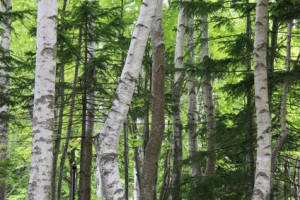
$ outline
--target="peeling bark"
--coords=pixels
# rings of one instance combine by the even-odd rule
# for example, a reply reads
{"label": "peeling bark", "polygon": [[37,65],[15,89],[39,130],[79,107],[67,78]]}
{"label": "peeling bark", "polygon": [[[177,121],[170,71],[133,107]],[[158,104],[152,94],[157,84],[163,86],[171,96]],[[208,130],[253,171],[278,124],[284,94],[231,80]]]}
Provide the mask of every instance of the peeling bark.
{"label": "peeling bark", "polygon": [[144,0],[142,4],[139,16],[133,34],[129,49],[116,93],[116,97],[114,101],[110,112],[107,118],[103,128],[99,133],[97,140],[97,153],[99,157],[99,163],[104,191],[104,195],[107,200],[111,200],[124,199],[124,192],[120,181],[120,177],[118,165],[118,149],[119,137],[122,126],[126,118],[139,74],[141,68],[142,60],[148,38],[156,7],[158,1]]}
{"label": "peeling bark", "polygon": [[51,178],[52,160],[53,156],[52,151],[52,139],[54,127],[54,111],[55,79],[56,57],[57,25],[57,0],[48,1],[50,0],[39,0],[38,5],[37,30],[36,55],[35,89],[34,94],[33,127],[33,131],[30,170],[30,175],[28,189],[28,199],[33,200],[50,199],[51,183]]}
{"label": "peeling bark", "polygon": [[180,110],[180,98],[182,94],[182,88],[184,75],[183,70],[184,66],[183,62],[184,44],[185,25],[184,8],[180,5],[178,14],[177,31],[176,42],[174,63],[175,67],[175,76],[172,88],[172,95],[173,99],[172,108],[173,135],[173,159],[172,186],[172,193],[171,195],[173,200],[181,200],[181,189],[180,185],[182,168],[182,136],[183,126],[181,121]]}
{"label": "peeling bark", "polygon": [[255,28],[254,49],[254,76],[255,96],[255,100],[257,123],[257,157],[255,177],[255,182],[252,199],[255,200],[266,200],[270,198],[270,194],[271,164],[271,122],[269,108],[268,90],[267,67],[267,42],[268,20],[268,0],[258,0],[256,10]]}
{"label": "peeling bark", "polygon": [[[215,171],[216,156],[215,137],[215,122],[214,115],[215,117],[214,110],[213,95],[211,75],[209,74],[208,74],[203,77],[202,83],[203,85],[203,91],[204,107],[206,123],[207,131],[206,137],[207,141],[207,148],[208,156],[205,169],[204,176],[210,176],[214,175]],[[208,17],[207,15],[203,15],[202,17],[201,15],[201,57],[203,62],[206,58],[210,57],[209,44],[209,40]]]}
{"label": "peeling bark", "polygon": [[198,115],[197,106],[198,102],[197,95],[197,80],[194,73],[193,65],[195,64],[194,59],[194,53],[195,43],[194,30],[193,25],[194,27],[194,16],[190,16],[187,21],[188,32],[187,33],[187,49],[188,77],[188,95],[189,99],[188,104],[188,126],[189,148],[189,155],[191,159],[191,164],[192,176],[195,177],[200,176],[201,174],[200,168],[199,161],[195,159],[196,156],[198,152],[198,140],[197,133]]}

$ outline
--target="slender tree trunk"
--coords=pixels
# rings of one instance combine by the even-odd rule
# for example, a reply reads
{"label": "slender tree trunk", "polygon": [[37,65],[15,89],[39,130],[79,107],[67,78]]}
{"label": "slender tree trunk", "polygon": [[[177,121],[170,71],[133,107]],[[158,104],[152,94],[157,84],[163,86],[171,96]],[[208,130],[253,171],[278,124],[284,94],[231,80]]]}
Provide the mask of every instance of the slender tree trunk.
{"label": "slender tree trunk", "polygon": [[104,125],[103,129],[99,132],[99,136],[97,139],[97,153],[99,157],[99,163],[105,198],[108,200],[120,199],[124,199],[124,192],[121,184],[118,165],[118,142],[121,128],[126,118],[133,94],[140,70],[141,69],[142,59],[150,31],[151,26],[155,12],[157,1],[147,0],[143,0],[138,20],[137,20],[136,24],[124,67],[121,75],[121,79],[116,92],[116,98],[113,103],[113,105]]}
{"label": "slender tree trunk", "polygon": [[[76,91],[78,75],[79,63],[79,57],[76,61],[76,63],[74,75],[72,90],[71,104],[70,107],[70,114],[69,116],[67,130],[65,144],[63,148],[63,150],[61,158],[59,176],[58,181],[57,196],[57,200],[60,200],[61,198],[62,182],[64,169],[66,157],[67,157],[67,150],[68,152],[70,138],[73,124],[73,117],[75,102]],[[81,49],[82,37],[82,31],[80,30],[78,42],[79,44],[79,49]]]}
{"label": "slender tree trunk", "polygon": [[52,140],[54,125],[54,107],[56,59],[57,23],[57,1],[39,0],[38,5],[37,30],[36,57],[35,87],[34,98],[33,123],[33,132],[32,145],[30,169],[30,176],[28,188],[28,199],[33,200],[50,199],[51,185],[51,178],[52,160],[53,156],[52,151]]}
{"label": "slender tree trunk", "polygon": [[300,200],[300,172],[299,168],[300,158],[298,155],[297,159],[297,163],[295,171],[295,177],[296,193],[296,200]]}
{"label": "slender tree trunk", "polygon": [[[274,73],[274,66],[276,54],[276,50],[278,41],[278,33],[279,25],[279,21],[276,16],[273,20],[272,28],[271,33],[271,42],[268,53],[267,60],[268,66],[267,64],[268,72],[269,73]],[[275,86],[272,82],[268,82],[269,103],[270,111],[272,108],[272,101],[273,91]],[[268,33],[267,35],[269,35],[269,31]],[[266,36],[268,37],[270,36]],[[268,41],[269,43],[269,40]]]}
{"label": "slender tree trunk", "polygon": [[268,90],[267,67],[267,42],[268,20],[268,0],[258,0],[256,10],[255,28],[254,49],[254,76],[255,96],[255,100],[257,123],[257,157],[255,177],[255,182],[252,199],[255,200],[266,200],[270,198],[271,163],[271,123],[269,107]]}
{"label": "slender tree trunk", "polygon": [[85,65],[83,78],[84,82],[83,85],[84,85],[83,89],[84,93],[83,102],[83,125],[82,130],[84,130],[82,133],[81,149],[80,164],[80,171],[79,194],[79,200],[87,200],[91,199],[91,187],[92,165],[92,153],[93,141],[92,136],[93,138],[94,124],[94,113],[95,97],[94,93],[96,81],[95,72],[95,67],[89,68],[87,67],[87,63],[94,57],[95,53],[96,45],[92,38],[89,38],[89,36],[93,36],[93,29],[94,29],[93,25],[89,25],[90,22],[86,21],[85,24]]}
{"label": "slender tree trunk", "polygon": [[[280,113],[281,118],[280,123],[281,121],[281,131],[279,136],[272,151],[271,162],[271,178],[272,176],[271,183],[271,199],[273,199],[273,180],[275,175],[276,167],[276,160],[279,150],[280,150],[287,135],[287,126],[286,128],[287,121],[286,117],[287,113],[286,105],[287,101],[287,96],[289,81],[285,80],[283,84],[282,94],[281,101],[281,115]],[[292,23],[288,23],[287,40],[286,47],[286,71],[290,71],[291,51],[291,43],[292,27]]]}
{"label": "slender tree trunk", "polygon": [[[254,147],[253,143],[255,139],[254,137],[253,130],[254,129],[253,122],[254,115],[252,107],[253,100],[252,99],[252,86],[251,86],[247,88],[247,109],[248,113],[247,122],[247,132],[248,148],[248,152],[249,172],[249,178],[250,176],[249,183],[249,187],[248,192],[249,198],[253,192],[254,182],[255,169],[254,152]],[[246,34],[247,40],[250,41],[251,39],[252,32],[251,21],[251,11],[249,7],[249,0],[246,0],[247,8],[247,21]],[[249,74],[251,71],[251,46],[247,43],[246,51],[247,49],[246,57],[247,55],[246,62],[246,69]]]}
{"label": "slender tree trunk", "polygon": [[201,174],[199,163],[201,163],[196,159],[195,158],[198,152],[198,140],[197,133],[198,115],[197,106],[198,102],[197,95],[197,80],[195,76],[195,70],[193,65],[195,64],[194,59],[194,51],[195,45],[194,30],[193,25],[194,27],[194,17],[193,15],[188,18],[187,23],[188,30],[187,35],[187,51],[188,75],[188,95],[189,99],[188,104],[188,126],[189,148],[189,155],[191,159],[191,164],[192,176],[195,177],[200,176]]}
{"label": "slender tree trunk", "polygon": [[[1,94],[0,119],[0,173],[0,199],[5,200],[6,198],[6,181],[5,183],[6,175],[6,163],[5,163],[8,159],[8,129],[9,109],[8,111],[9,97],[8,93],[9,87],[9,70],[5,69],[11,65],[8,63],[0,63],[0,85],[1,89],[0,94]],[[2,23],[2,30],[3,28],[1,43],[1,47],[4,51],[3,57],[8,57],[10,54],[10,46],[11,40],[10,31],[11,19],[7,18]],[[12,5],[11,0],[1,0],[1,11],[4,13],[9,13],[12,9]]]}
{"label": "slender tree trunk", "polygon": [[[142,163],[144,156],[144,150],[143,146],[139,146],[141,147],[135,147],[134,150],[134,184],[133,199],[135,200],[139,200],[140,198],[141,179]],[[136,135],[136,139],[138,140],[142,139],[138,134],[138,125],[141,124],[142,124],[143,120],[139,118],[136,119],[132,119],[133,122],[130,131],[131,129],[131,134],[132,134]],[[144,125],[145,127],[145,124]]]}
{"label": "slender tree trunk", "polygon": [[123,157],[124,155],[124,178],[125,182],[124,186],[125,190],[125,200],[128,200],[129,198],[129,155],[128,138],[128,127],[127,120],[124,124],[123,132],[124,136],[123,140],[124,148]]}
{"label": "slender tree trunk", "polygon": [[57,134],[54,138],[53,158],[52,165],[51,185],[51,199],[54,200],[55,200],[56,194],[56,184],[57,168],[57,164],[60,146],[60,138],[62,134],[63,118],[64,111],[65,107],[65,103],[64,98],[65,98],[64,85],[65,84],[64,77],[64,63],[61,67],[60,72],[61,83],[62,87],[60,89],[60,103],[59,116],[57,130]]}
{"label": "slender tree trunk", "polygon": [[[69,189],[70,193],[69,200],[76,200],[73,198],[73,194],[76,194],[76,191],[72,191],[74,190],[74,184],[76,189],[76,172],[74,175],[73,168],[72,170],[74,164],[76,168],[75,157],[75,150],[77,149],[73,148],[70,153],[69,164],[70,167],[69,170],[70,175],[68,176],[70,177],[69,184]],[[75,175],[75,182],[73,182],[74,178]]]}
{"label": "slender tree trunk", "polygon": [[[207,140],[207,146],[208,156],[206,164],[206,166],[204,174],[206,176],[210,176],[214,175],[215,171],[216,155],[215,149],[216,151],[215,142],[215,128],[214,109],[213,98],[212,83],[211,76],[212,75],[208,74],[204,76],[202,81],[203,85],[203,91],[204,107],[205,115],[207,130],[206,138]],[[202,17],[201,15],[201,53],[202,61],[210,57],[209,46],[208,39],[209,41],[208,24],[208,17],[207,15],[203,15]]]}
{"label": "slender tree trunk", "polygon": [[160,198],[158,199],[163,200],[168,200],[169,195],[170,181],[171,180],[170,173],[171,172],[170,167],[170,163],[171,151],[169,150],[167,150],[164,163],[164,172],[163,181],[161,189]]}
{"label": "slender tree trunk", "polygon": [[172,200],[181,200],[181,188],[180,184],[181,180],[182,162],[182,130],[183,130],[180,113],[180,98],[182,94],[182,88],[184,76],[183,70],[184,66],[183,62],[184,44],[185,25],[184,8],[180,5],[178,14],[177,31],[176,43],[175,52],[175,58],[174,62],[175,66],[175,77],[172,88],[172,92],[173,100],[172,106],[173,136],[173,152],[174,156],[173,161],[173,169],[172,176],[173,174],[172,183]]}
{"label": "slender tree trunk", "polygon": [[140,171],[139,164],[140,166],[139,162],[140,164],[139,156],[137,148],[135,148],[134,151],[134,184],[133,199],[135,200],[139,200],[140,198]]}
{"label": "slender tree trunk", "polygon": [[164,131],[164,114],[165,98],[164,94],[165,82],[165,67],[164,52],[165,48],[163,39],[162,16],[162,4],[163,2],[159,0],[157,6],[154,21],[151,28],[152,58],[152,116],[151,133],[145,152],[141,178],[141,200],[153,200],[153,194],[156,199],[156,191],[157,171],[159,156],[161,148]]}
{"label": "slender tree trunk", "polygon": [[[57,164],[60,147],[61,142],[60,138],[62,134],[63,118],[65,106],[65,90],[64,92],[65,84],[65,76],[64,72],[65,58],[62,58],[60,72],[60,81],[61,85],[59,94],[60,100],[59,116],[57,128],[57,134],[54,138],[53,157],[52,166],[51,185],[51,200],[55,200],[56,196],[56,184],[57,168]],[[67,1],[68,0],[64,0],[62,11],[62,15],[64,15],[66,9]],[[63,28],[64,24],[63,26],[64,17],[62,17],[61,23]]]}

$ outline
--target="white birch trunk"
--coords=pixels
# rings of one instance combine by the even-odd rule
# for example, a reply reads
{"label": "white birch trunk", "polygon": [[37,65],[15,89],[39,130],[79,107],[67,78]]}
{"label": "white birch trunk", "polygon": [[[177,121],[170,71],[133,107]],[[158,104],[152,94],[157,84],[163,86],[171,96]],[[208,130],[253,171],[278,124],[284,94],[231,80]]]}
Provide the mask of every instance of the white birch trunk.
{"label": "white birch trunk", "polygon": [[188,66],[188,126],[189,148],[189,155],[191,158],[191,165],[192,175],[193,177],[201,175],[200,170],[199,161],[195,160],[195,157],[198,151],[198,145],[197,128],[198,118],[197,105],[198,101],[197,96],[197,80],[194,74],[194,73],[193,65],[195,64],[194,59],[194,53],[195,43],[194,30],[193,25],[194,27],[194,17],[193,15],[188,18],[187,23],[188,30],[187,37],[187,55],[188,53],[187,62],[190,66]]}
{"label": "white birch trunk", "polygon": [[255,100],[257,123],[257,156],[255,178],[255,182],[254,186],[252,200],[266,200],[270,198],[271,162],[271,123],[269,107],[268,90],[267,67],[267,42],[268,20],[268,0],[258,0],[256,8],[255,30],[254,47],[254,78],[255,96]]}
{"label": "white birch trunk", "polygon": [[[0,63],[0,92],[1,96],[0,103],[1,101],[0,112],[0,165],[8,159],[8,116],[9,112],[8,107],[9,93],[8,95],[9,85],[9,71],[5,68],[9,67],[9,63]],[[9,18],[2,22],[2,26],[3,32],[1,38],[1,47],[4,51],[3,57],[10,55],[10,45],[11,41],[10,32],[10,27],[11,21]],[[7,13],[11,12],[12,8],[12,4],[11,0],[1,0],[1,10],[3,13]],[[5,177],[0,176],[0,199],[6,200],[6,186]],[[2,169],[6,170],[5,167]]]}
{"label": "white birch trunk", "polygon": [[[207,130],[206,138],[207,140],[207,146],[208,156],[206,164],[206,166],[204,174],[206,176],[210,176],[214,175],[215,171],[216,154],[215,149],[215,126],[214,111],[213,94],[211,76],[212,75],[208,74],[203,77],[202,83],[203,85],[203,93],[204,107],[205,115]],[[204,14],[201,18],[201,57],[202,61],[210,57],[209,44],[208,16]]]}
{"label": "white birch trunk", "polygon": [[180,181],[181,177],[182,165],[182,130],[183,130],[180,113],[180,98],[182,94],[182,87],[184,75],[183,71],[184,67],[183,58],[184,49],[184,45],[185,23],[184,10],[183,6],[180,6],[179,9],[177,27],[176,45],[175,50],[175,58],[174,62],[175,66],[175,78],[173,84],[172,92],[173,100],[172,106],[173,136],[174,139],[173,144],[173,155],[174,153],[173,163],[172,192],[172,198],[173,200],[177,199],[181,199]]}
{"label": "white birch trunk", "polygon": [[104,198],[103,191],[103,186],[101,178],[100,168],[98,164],[99,163],[98,158],[97,156],[96,169],[96,192],[97,198],[102,199],[100,198]]}
{"label": "white birch trunk", "polygon": [[52,153],[52,140],[54,125],[54,106],[55,84],[56,53],[57,29],[57,0],[39,0],[38,5],[37,32],[37,39],[35,83],[34,99],[33,122],[33,132],[30,171],[30,176],[28,188],[28,200],[42,200],[50,199],[51,172],[52,166],[51,168],[53,154]]}
{"label": "white birch trunk", "polygon": [[103,128],[99,133],[99,137],[97,139],[97,153],[99,157],[99,163],[104,191],[104,195],[107,200],[111,200],[124,199],[124,192],[121,184],[118,163],[118,149],[119,137],[122,126],[126,118],[139,74],[141,68],[142,60],[147,42],[156,8],[157,2],[156,0],[144,0],[142,3],[140,12],[133,35],[123,70],[121,75],[121,79],[116,92],[116,97],[114,101],[110,112],[107,118]]}
{"label": "white birch trunk", "polygon": [[[145,153],[143,144],[136,150],[134,150],[134,160],[133,158],[134,166],[134,183],[133,194],[133,198],[134,200],[138,200],[140,199],[141,187],[140,189],[141,183],[140,184],[141,179],[141,175],[144,158]],[[137,118],[137,133],[143,132],[143,130],[138,130],[140,129],[139,126],[140,124],[144,124],[145,127],[144,119],[140,118]],[[139,140],[143,140],[143,137],[137,135],[137,139]],[[134,133],[134,132],[135,131],[131,132]]]}

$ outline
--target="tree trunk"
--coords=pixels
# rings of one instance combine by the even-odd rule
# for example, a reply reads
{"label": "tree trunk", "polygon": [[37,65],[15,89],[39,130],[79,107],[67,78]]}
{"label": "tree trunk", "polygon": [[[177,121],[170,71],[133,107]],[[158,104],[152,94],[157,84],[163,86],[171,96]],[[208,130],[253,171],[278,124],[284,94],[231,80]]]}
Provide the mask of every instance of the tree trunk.
{"label": "tree trunk", "polygon": [[[249,170],[249,174],[250,180],[249,178],[248,196],[250,197],[253,192],[254,182],[255,167],[254,154],[254,147],[253,143],[255,139],[253,131],[254,131],[253,121],[254,115],[252,107],[253,100],[252,99],[252,86],[247,87],[247,108],[246,108],[249,114],[248,113],[247,122],[247,130],[248,150],[248,156]],[[251,21],[251,11],[249,7],[249,0],[246,0],[247,8],[247,19],[246,36],[248,41],[250,41],[251,39],[252,32]],[[247,51],[246,56],[247,54],[246,63],[246,69],[249,74],[251,71],[251,47],[248,42],[247,44],[246,51]]]}
{"label": "tree trunk", "polygon": [[[285,80],[283,84],[282,94],[281,101],[281,115],[280,113],[281,119],[280,121],[281,125],[281,129],[280,134],[278,138],[272,151],[271,162],[271,199],[273,199],[273,180],[275,175],[276,167],[276,158],[278,154],[279,150],[280,150],[287,135],[287,126],[286,128],[287,120],[286,118],[287,114],[286,104],[287,102],[287,96],[289,81]],[[287,39],[286,46],[286,71],[288,72],[290,71],[291,51],[291,43],[292,27],[292,23],[288,23]]]}
{"label": "tree trunk", "polygon": [[34,98],[33,123],[33,132],[30,171],[30,176],[28,188],[28,199],[33,200],[50,199],[51,185],[51,178],[52,160],[53,156],[52,151],[52,140],[54,125],[54,110],[55,80],[56,56],[57,26],[57,1],[39,0],[38,5],[37,30],[36,57],[35,87]]}
{"label": "tree trunk", "polygon": [[172,106],[173,136],[173,152],[174,156],[173,161],[173,169],[172,176],[173,174],[172,183],[172,200],[181,200],[181,186],[180,188],[182,165],[182,129],[183,129],[181,120],[180,111],[180,98],[182,94],[182,88],[184,75],[183,73],[184,63],[183,65],[184,42],[185,25],[184,8],[180,5],[178,14],[177,31],[176,43],[175,52],[175,58],[174,62],[175,66],[175,77],[172,88],[172,92],[173,100]]}
{"label": "tree trunk", "polygon": [[167,150],[164,163],[164,172],[163,181],[160,194],[160,200],[168,200],[169,195],[170,181],[171,180],[170,173],[170,163],[171,151],[169,150]]}
{"label": "tree trunk", "polygon": [[[57,196],[57,200],[60,200],[61,198],[62,182],[64,169],[66,157],[67,157],[67,153],[69,146],[69,142],[71,134],[73,123],[73,117],[75,102],[76,91],[78,75],[79,65],[79,58],[77,58],[76,63],[74,75],[72,90],[71,104],[70,107],[70,114],[69,116],[67,130],[65,144],[63,148],[63,150],[61,158],[59,175],[58,182]],[[79,45],[79,49],[81,49],[82,37],[82,32],[80,29],[78,41]]]}
{"label": "tree trunk", "polygon": [[162,16],[162,4],[163,2],[159,0],[157,6],[154,21],[151,28],[152,55],[152,117],[151,132],[150,136],[145,152],[143,165],[141,179],[141,200],[153,200],[153,195],[156,196],[156,190],[157,171],[159,156],[161,148],[164,131],[164,114],[165,98],[164,94],[165,82],[165,69],[164,52],[165,48],[163,39]]}
{"label": "tree trunk", "polygon": [[99,137],[97,139],[97,153],[99,157],[99,163],[104,191],[104,195],[107,200],[120,199],[124,199],[124,192],[121,184],[118,165],[118,144],[120,131],[127,115],[137,80],[139,76],[140,68],[141,70],[142,59],[150,31],[151,26],[155,12],[157,1],[147,0],[143,0],[138,20],[137,20],[133,35],[123,70],[121,75],[121,79],[116,92],[116,98],[113,103],[111,110],[107,118],[103,128],[99,133]]}
{"label": "tree trunk", "polygon": [[[73,194],[76,194],[76,191],[74,191],[74,188],[76,188],[76,169],[75,154],[76,148],[74,148],[70,151],[69,156],[69,167],[70,165],[69,172],[69,178],[70,176],[69,183],[69,192],[70,190],[69,200],[76,200],[73,198]],[[73,167],[75,166],[75,171],[73,171]]]}
{"label": "tree trunk", "polygon": [[123,145],[124,143],[124,150],[123,154],[124,158],[124,175],[125,185],[124,183],[125,191],[125,200],[128,200],[129,198],[129,155],[128,132],[128,125],[126,121],[125,121],[123,130],[124,138]]}
{"label": "tree trunk", "polygon": [[[3,88],[0,92],[1,96],[0,117],[0,167],[1,171],[0,176],[0,199],[5,200],[6,198],[6,181],[5,183],[6,175],[6,163],[5,163],[8,159],[8,129],[9,109],[8,111],[9,97],[8,93],[9,87],[9,73],[6,69],[11,64],[7,63],[0,63],[0,87]],[[6,57],[10,56],[10,46],[11,40],[10,31],[11,19],[7,18],[2,23],[2,31],[1,48],[3,48],[4,54],[0,57]],[[11,0],[1,0],[1,11],[4,13],[8,13],[12,11],[12,5]]]}
{"label": "tree trunk", "polygon": [[198,152],[198,139],[197,134],[198,136],[197,130],[198,118],[197,103],[198,105],[197,92],[197,80],[194,74],[195,72],[194,66],[195,62],[194,63],[195,49],[194,27],[193,29],[194,23],[194,17],[193,15],[188,18],[187,22],[187,26],[189,31],[187,33],[187,51],[188,75],[188,98],[189,96],[188,105],[188,126],[189,148],[189,155],[191,159],[191,164],[192,176],[195,177],[200,176],[201,174],[199,162],[196,158],[196,156]]}
{"label": "tree trunk", "polygon": [[255,28],[254,49],[254,76],[255,96],[255,100],[257,123],[257,157],[255,177],[255,182],[252,199],[255,200],[266,200],[270,198],[270,190],[271,168],[271,124],[268,97],[267,61],[266,58],[267,52],[267,42],[268,20],[268,0],[258,0],[256,10]]}
{"label": "tree trunk", "polygon": [[85,62],[83,78],[83,111],[82,120],[83,120],[81,148],[80,165],[80,171],[79,194],[79,200],[91,200],[91,187],[92,165],[92,153],[93,141],[92,136],[93,138],[94,124],[94,113],[95,97],[94,93],[96,81],[95,72],[95,67],[89,68],[88,69],[87,64],[95,55],[96,45],[92,38],[89,38],[89,36],[93,37],[93,33],[94,29],[93,25],[88,26],[90,22],[86,21],[85,24]]}
{"label": "tree trunk", "polygon": [[[207,141],[207,146],[208,156],[205,169],[204,176],[210,176],[214,175],[215,171],[216,156],[215,137],[215,126],[214,111],[213,96],[211,76],[212,75],[208,74],[204,76],[202,81],[203,85],[203,91],[204,107],[206,123],[207,131],[206,137]],[[209,46],[208,39],[209,41],[208,24],[208,17],[207,15],[203,15],[202,17],[201,15],[201,55],[202,61],[210,57]]]}
{"label": "tree trunk", "polygon": [[[60,147],[61,142],[60,138],[62,134],[63,120],[64,111],[65,107],[65,90],[64,92],[65,86],[65,76],[64,71],[65,61],[65,57],[62,57],[60,72],[60,81],[61,85],[59,94],[58,94],[60,98],[60,104],[58,120],[57,133],[55,137],[54,138],[53,157],[52,166],[51,185],[51,200],[55,200],[56,196],[56,186],[57,168],[57,164]],[[64,0],[62,11],[63,16],[64,15],[66,9],[67,1],[68,0]],[[62,17],[61,21],[62,27],[64,26],[63,21],[64,23],[64,17]],[[61,49],[61,53],[63,51],[62,47]]]}

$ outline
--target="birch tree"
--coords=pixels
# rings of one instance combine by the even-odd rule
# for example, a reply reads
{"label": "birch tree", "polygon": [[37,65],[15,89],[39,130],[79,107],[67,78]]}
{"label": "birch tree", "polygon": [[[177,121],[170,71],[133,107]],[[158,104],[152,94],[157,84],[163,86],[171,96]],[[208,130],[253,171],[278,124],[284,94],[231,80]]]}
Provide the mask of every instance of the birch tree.
{"label": "birch tree", "polygon": [[198,118],[197,105],[198,101],[197,96],[197,80],[195,76],[193,67],[194,61],[194,56],[195,50],[194,52],[195,45],[194,30],[193,25],[194,27],[194,17],[193,15],[188,17],[187,22],[188,31],[187,32],[187,62],[189,66],[188,67],[188,99],[189,97],[188,104],[188,127],[189,149],[189,155],[191,158],[191,164],[192,176],[198,176],[202,173],[200,173],[200,168],[199,163],[195,158],[196,155],[198,151],[198,145],[197,128]]}
{"label": "birch tree", "polygon": [[105,198],[108,200],[119,199],[124,199],[124,192],[121,185],[118,164],[118,144],[120,132],[127,115],[135,87],[141,67],[142,60],[155,12],[157,1],[155,0],[144,0],[142,3],[139,16],[137,20],[135,29],[134,29],[132,38],[120,80],[116,93],[116,97],[114,101],[110,112],[105,122],[103,129],[98,133],[97,144],[96,148],[99,159],[98,158],[100,168]]}
{"label": "birch tree", "polygon": [[[6,172],[5,162],[8,158],[8,102],[9,96],[8,92],[9,88],[9,73],[7,69],[9,67],[9,63],[2,62],[0,65],[0,92],[1,96],[0,105],[0,168],[2,172],[0,174],[0,199],[5,200],[6,198],[6,184],[5,180],[6,176]],[[10,30],[11,20],[7,15],[5,19],[2,23],[2,28],[3,30],[1,38],[1,47],[4,53],[3,53],[2,57],[8,57],[10,54],[10,47],[11,41]],[[1,11],[7,14],[11,12],[12,8],[12,4],[11,0],[1,0]]]}
{"label": "birch tree", "polygon": [[[204,106],[205,116],[207,131],[206,135],[207,143],[208,158],[207,159],[206,166],[204,174],[206,176],[210,176],[214,175],[215,171],[216,154],[215,149],[215,124],[214,113],[213,94],[211,76],[210,74],[206,74],[203,78],[202,80],[203,88],[203,94]],[[208,18],[207,14],[200,16],[201,25],[200,30],[201,28],[201,46],[200,44],[201,52],[201,56],[202,62],[205,62],[210,56],[209,45]]]}
{"label": "birch tree", "polygon": [[268,21],[268,0],[258,0],[256,7],[255,29],[254,46],[254,77],[255,97],[255,101],[257,124],[257,158],[256,163],[255,182],[254,186],[252,200],[265,200],[270,198],[270,190],[271,168],[271,124],[269,107],[268,90],[267,67],[267,43]]}
{"label": "birch tree", "polygon": [[182,94],[182,87],[184,75],[183,70],[184,66],[183,62],[184,44],[185,24],[184,9],[182,5],[179,8],[177,26],[177,31],[175,51],[174,66],[175,64],[175,76],[172,88],[172,92],[173,100],[172,106],[173,136],[173,152],[174,154],[173,163],[172,192],[172,198],[173,200],[177,199],[181,199],[180,182],[181,178],[182,164],[182,132],[183,130],[180,113],[180,98]]}
{"label": "birch tree", "polygon": [[38,3],[37,28],[36,57],[35,87],[34,94],[33,126],[32,139],[31,161],[30,166],[30,175],[28,189],[28,199],[33,200],[50,199],[51,172],[52,166],[51,168],[53,154],[52,153],[52,140],[54,125],[54,107],[56,60],[57,22],[57,0],[40,0]]}

